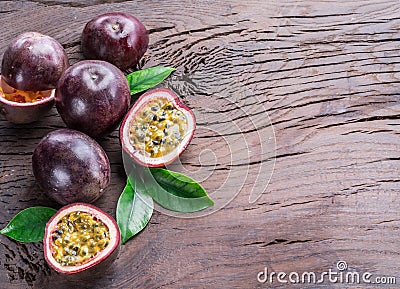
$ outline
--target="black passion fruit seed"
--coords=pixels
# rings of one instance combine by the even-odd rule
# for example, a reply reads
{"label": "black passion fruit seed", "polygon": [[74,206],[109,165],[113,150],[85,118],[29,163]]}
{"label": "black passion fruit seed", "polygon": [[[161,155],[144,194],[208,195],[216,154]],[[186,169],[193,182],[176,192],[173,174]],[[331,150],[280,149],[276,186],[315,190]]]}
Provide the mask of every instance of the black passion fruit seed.
{"label": "black passion fruit seed", "polygon": [[142,107],[130,124],[130,130],[129,132],[131,144],[139,149],[146,151],[152,159],[164,156],[174,150],[181,142],[187,132],[188,124],[186,117],[183,113],[174,106],[172,102],[167,99],[161,98],[149,102],[146,106]]}

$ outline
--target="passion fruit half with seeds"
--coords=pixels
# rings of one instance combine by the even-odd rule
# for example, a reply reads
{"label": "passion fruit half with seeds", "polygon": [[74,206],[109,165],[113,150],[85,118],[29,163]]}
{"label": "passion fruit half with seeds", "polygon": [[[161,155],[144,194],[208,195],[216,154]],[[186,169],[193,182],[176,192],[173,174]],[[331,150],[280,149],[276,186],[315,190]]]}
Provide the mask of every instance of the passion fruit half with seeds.
{"label": "passion fruit half with seeds", "polygon": [[50,219],[46,225],[44,240],[44,253],[45,259],[51,268],[60,273],[69,275],[85,272],[85,275],[97,274],[104,271],[116,258],[119,252],[121,240],[120,231],[116,222],[110,215],[95,206],[83,203],[74,203],[62,208]]}
{"label": "passion fruit half with seeds", "polygon": [[110,165],[108,157],[100,145],[90,137],[78,131],[67,129],[60,129],[51,132],[44,137],[35,149],[32,158],[33,173],[39,186],[47,196],[59,203],[64,205],[76,202],[82,202],[91,203],[98,199],[104,192],[110,181]]}
{"label": "passion fruit half with seeds", "polygon": [[143,166],[152,167],[161,167],[169,164],[176,160],[185,149],[193,137],[196,125],[194,115],[190,108],[184,104],[172,90],[165,88],[160,88],[149,91],[141,96],[132,107],[125,117],[120,128],[120,138],[123,149],[132,159]]}

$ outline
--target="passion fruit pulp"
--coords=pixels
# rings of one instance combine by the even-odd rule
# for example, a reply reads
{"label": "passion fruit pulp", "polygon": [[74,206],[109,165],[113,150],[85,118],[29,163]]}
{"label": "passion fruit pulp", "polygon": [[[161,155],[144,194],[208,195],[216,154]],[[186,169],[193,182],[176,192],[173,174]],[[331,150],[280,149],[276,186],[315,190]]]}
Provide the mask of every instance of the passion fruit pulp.
{"label": "passion fruit pulp", "polygon": [[162,88],[149,91],[141,96],[126,115],[122,123],[120,130],[120,138],[123,149],[133,159],[139,164],[150,167],[161,167],[171,163],[182,153],[192,139],[195,129],[195,117],[191,109],[181,102],[178,96],[170,89]]}
{"label": "passion fruit pulp", "polygon": [[54,94],[55,90],[49,90],[36,92],[22,91],[12,88],[5,82],[0,75],[0,81],[1,85],[0,90],[0,114],[4,115],[8,121],[19,124],[24,124],[33,122],[39,119],[53,107],[54,101]]}
{"label": "passion fruit pulp", "polygon": [[110,12],[98,16],[89,21],[86,25],[82,33],[82,50],[85,57],[89,59],[94,59],[103,60],[111,63],[122,69],[132,67],[137,64],[148,48],[149,39],[147,31],[144,25],[135,17],[129,14],[120,12]]}
{"label": "passion fruit pulp", "polygon": [[[17,103],[22,104],[26,104],[39,102],[49,97],[53,94],[54,94],[54,89],[49,90],[35,91],[25,91],[16,89],[10,86],[5,82],[4,78],[0,76],[0,94],[8,101]],[[54,96],[53,99],[54,101]]]}
{"label": "passion fruit pulp", "polygon": [[85,202],[90,203],[95,201],[102,195],[110,180],[110,164],[107,155],[98,143],[86,135],[80,132],[68,129],[62,129],[51,132],[43,138],[35,149],[33,154],[32,161],[33,173],[39,186],[47,196],[59,203],[64,205],[76,202]]}
{"label": "passion fruit pulp", "polygon": [[130,89],[127,81],[123,73],[115,66],[105,61],[93,60],[85,60],[77,63],[72,66],[64,73],[59,82],[56,91],[55,99],[56,107],[61,117],[68,127],[74,129],[81,131],[94,138],[98,138],[106,135],[112,132],[118,125],[129,107],[130,101]]}
{"label": "passion fruit pulp", "polygon": [[105,269],[114,261],[118,254],[121,240],[118,226],[114,219],[108,214],[95,206],[83,203],[74,203],[60,209],[49,221],[46,225],[44,240],[44,253],[47,263],[55,270],[60,273],[67,274],[73,274],[85,271],[92,273],[101,271]]}

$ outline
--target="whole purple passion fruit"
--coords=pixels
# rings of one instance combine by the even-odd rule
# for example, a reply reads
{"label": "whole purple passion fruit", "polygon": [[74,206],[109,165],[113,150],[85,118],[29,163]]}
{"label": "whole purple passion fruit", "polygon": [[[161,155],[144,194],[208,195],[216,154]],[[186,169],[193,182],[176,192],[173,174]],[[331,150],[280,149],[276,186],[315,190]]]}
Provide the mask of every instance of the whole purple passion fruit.
{"label": "whole purple passion fruit", "polygon": [[17,37],[10,43],[3,56],[1,70],[1,74],[4,81],[13,88],[23,91],[41,91],[55,88],[60,77],[69,65],[67,56],[62,46],[52,37],[35,32],[26,32]]}
{"label": "whole purple passion fruit", "polygon": [[48,134],[42,139],[34,151],[32,159],[33,173],[40,188],[51,198],[63,205],[78,202],[85,202],[90,203],[95,201],[102,195],[110,180],[110,164],[107,155],[98,143],[86,135],[80,132],[68,129],[59,129]]}
{"label": "whole purple passion fruit", "polygon": [[171,163],[183,152],[193,137],[196,125],[194,115],[190,108],[180,101],[179,97],[169,89],[162,88],[149,91],[141,96],[132,107],[125,117],[120,128],[120,139],[123,149],[133,160],[142,165],[150,167],[161,167]]}
{"label": "whole purple passion fruit", "polygon": [[118,125],[129,107],[130,101],[130,89],[127,81],[123,73],[116,67],[108,62],[95,60],[85,60],[75,64],[65,71],[59,82],[56,90],[55,101],[57,109],[61,117],[68,127],[74,129],[81,131],[92,137],[96,138],[104,136],[113,131]]}
{"label": "whole purple passion fruit", "polygon": [[82,34],[82,48],[84,56],[89,59],[97,59],[109,62],[124,70],[137,64],[148,48],[149,39],[147,31],[144,25],[136,18],[130,14],[118,12],[112,12],[97,16],[88,22],[85,27]]}
{"label": "whole purple passion fruit", "polygon": [[97,274],[105,271],[116,258],[119,252],[121,239],[120,235],[120,231],[116,222],[109,214],[94,206],[83,203],[74,203],[62,208],[50,219],[46,225],[44,240],[44,253],[45,259],[52,269],[60,273],[68,275],[82,273],[76,276]]}

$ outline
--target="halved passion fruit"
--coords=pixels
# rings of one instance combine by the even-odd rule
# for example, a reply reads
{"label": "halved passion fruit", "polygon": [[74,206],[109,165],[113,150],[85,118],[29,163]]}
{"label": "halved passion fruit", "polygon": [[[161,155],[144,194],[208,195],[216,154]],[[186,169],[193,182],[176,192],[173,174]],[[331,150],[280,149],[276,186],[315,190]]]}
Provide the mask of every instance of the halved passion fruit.
{"label": "halved passion fruit", "polygon": [[24,124],[33,122],[40,119],[44,115],[51,109],[54,103],[54,89],[42,91],[26,91],[18,90],[8,85],[4,80],[2,76],[0,76],[0,115],[4,115],[8,121],[19,124]]}
{"label": "halved passion fruit", "polygon": [[60,209],[49,221],[46,226],[44,241],[44,253],[46,261],[55,271],[65,274],[74,274],[91,269],[89,273],[103,271],[116,259],[120,246],[120,231],[116,222],[110,215],[95,206],[83,203],[74,203]]}
{"label": "halved passion fruit", "polygon": [[122,146],[126,153],[139,164],[150,167],[161,167],[171,163],[183,152],[191,140],[195,130],[195,117],[193,113],[179,98],[171,89],[161,88],[149,91],[141,96],[136,102],[125,117],[120,129],[120,137]]}

